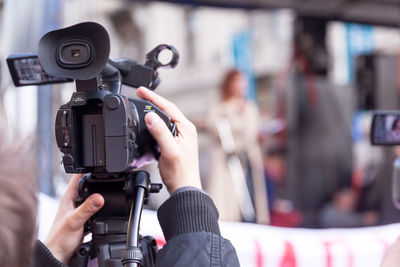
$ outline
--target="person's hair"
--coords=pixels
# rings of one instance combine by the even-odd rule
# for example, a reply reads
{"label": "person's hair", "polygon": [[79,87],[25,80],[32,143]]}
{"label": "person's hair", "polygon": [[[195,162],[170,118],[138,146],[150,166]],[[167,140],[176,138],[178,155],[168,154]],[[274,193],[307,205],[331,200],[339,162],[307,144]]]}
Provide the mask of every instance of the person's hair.
{"label": "person's hair", "polygon": [[233,82],[236,77],[242,75],[242,74],[239,70],[235,69],[231,69],[227,71],[222,81],[221,86],[221,98],[225,100],[229,98],[231,93],[230,90],[231,87]]}
{"label": "person's hair", "polygon": [[9,130],[6,123],[4,114],[0,114],[0,127],[1,131],[0,136],[0,266],[10,266],[21,267],[30,266],[33,253],[34,238],[36,234],[37,194],[37,185],[31,143],[26,140],[17,142],[7,134]]}

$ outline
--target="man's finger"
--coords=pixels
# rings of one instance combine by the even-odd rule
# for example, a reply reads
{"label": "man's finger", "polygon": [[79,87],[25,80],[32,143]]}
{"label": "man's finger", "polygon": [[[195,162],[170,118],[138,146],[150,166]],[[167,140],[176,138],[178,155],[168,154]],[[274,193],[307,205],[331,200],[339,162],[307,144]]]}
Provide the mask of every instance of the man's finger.
{"label": "man's finger", "polygon": [[71,222],[71,227],[75,229],[82,228],[85,223],[91,217],[104,206],[104,199],[100,194],[96,193],[91,195],[81,204],[81,205],[74,210],[69,221]]}
{"label": "man's finger", "polygon": [[78,193],[78,184],[79,180],[83,177],[83,174],[74,174],[70,180],[68,184],[67,188],[64,194],[63,198],[69,199],[73,199],[77,197]]}
{"label": "man's finger", "polygon": [[168,153],[176,151],[176,143],[173,136],[167,126],[157,114],[153,112],[149,112],[145,117],[145,121],[147,128],[151,134],[157,142],[162,154],[168,157]]}
{"label": "man's finger", "polygon": [[150,101],[170,116],[173,121],[179,121],[183,122],[187,120],[185,116],[183,114],[176,106],[176,105],[148,89],[144,87],[139,87],[137,91],[137,96],[140,98]]}

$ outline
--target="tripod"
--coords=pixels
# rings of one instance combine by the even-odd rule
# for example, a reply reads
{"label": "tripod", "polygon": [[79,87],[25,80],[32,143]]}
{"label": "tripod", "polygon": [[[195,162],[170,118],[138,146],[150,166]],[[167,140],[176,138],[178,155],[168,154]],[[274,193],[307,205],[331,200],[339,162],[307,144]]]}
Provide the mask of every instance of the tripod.
{"label": "tripod", "polygon": [[147,267],[151,267],[155,266],[155,258],[157,251],[157,246],[154,238],[150,236],[142,238],[139,234],[139,228],[142,210],[144,202],[148,199],[149,193],[153,193],[159,192],[162,186],[161,184],[151,184],[149,174],[145,171],[139,171],[137,172],[125,173],[113,175],[101,173],[97,174],[86,175],[79,181],[78,190],[79,197],[76,201],[77,205],[81,204],[87,197],[94,193],[99,193],[105,198],[105,205],[99,212],[95,214],[85,226],[86,230],[92,233],[92,240],[79,246],[73,258],[71,259],[70,266],[75,267],[87,267],[90,258],[93,259],[97,257],[99,267],[137,267],[142,266]]}

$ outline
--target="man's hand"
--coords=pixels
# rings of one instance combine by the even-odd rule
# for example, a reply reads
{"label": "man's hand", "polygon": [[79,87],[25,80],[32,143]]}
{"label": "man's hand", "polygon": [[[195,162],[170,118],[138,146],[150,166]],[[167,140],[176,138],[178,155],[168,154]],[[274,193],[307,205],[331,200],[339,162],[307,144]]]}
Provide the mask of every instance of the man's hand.
{"label": "man's hand", "polygon": [[197,139],[197,132],[195,127],[181,112],[174,104],[153,92],[141,86],[137,91],[138,97],[150,101],[170,116],[172,121],[176,124],[177,132],[178,133],[176,137],[173,136],[167,126],[157,114],[153,112],[149,112],[145,117],[145,121],[147,128],[159,145],[161,152],[161,156],[159,160],[159,170],[164,183],[171,194],[180,187],[189,186],[196,187],[201,189],[201,185],[199,171],[198,150]]}
{"label": "man's hand", "polygon": [[59,208],[48,236],[45,243],[48,249],[52,252],[53,256],[63,263],[68,264],[69,261],[75,250],[83,240],[84,234],[84,226],[85,222],[99,210],[101,209],[104,204],[104,198],[99,194],[93,194],[87,198],[83,204],[76,208],[74,206],[74,201],[78,194],[77,189],[78,182],[82,175],[74,175],[69,183],[66,191],[61,199]]}

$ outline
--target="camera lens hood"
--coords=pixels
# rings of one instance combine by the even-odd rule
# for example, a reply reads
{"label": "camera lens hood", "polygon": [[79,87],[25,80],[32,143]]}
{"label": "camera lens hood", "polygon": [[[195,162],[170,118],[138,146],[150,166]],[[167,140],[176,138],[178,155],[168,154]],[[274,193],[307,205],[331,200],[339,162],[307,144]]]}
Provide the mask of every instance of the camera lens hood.
{"label": "camera lens hood", "polygon": [[98,23],[90,22],[84,22],[65,28],[49,32],[43,36],[39,42],[39,47],[38,52],[39,60],[45,71],[53,76],[69,78],[77,80],[88,80],[94,78],[99,75],[104,68],[108,61],[110,50],[110,38],[105,28]]}

